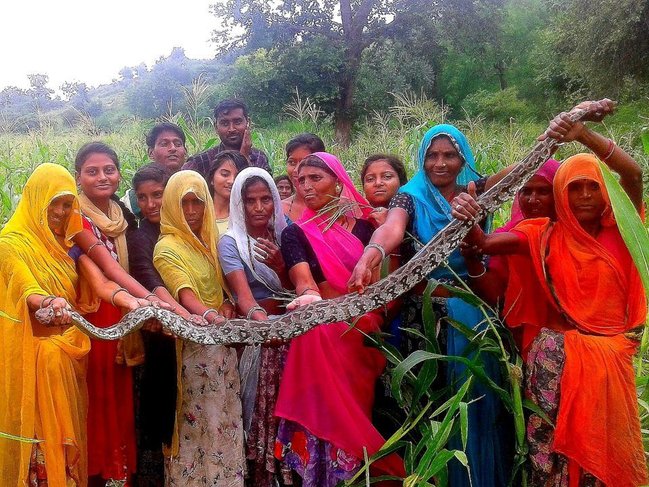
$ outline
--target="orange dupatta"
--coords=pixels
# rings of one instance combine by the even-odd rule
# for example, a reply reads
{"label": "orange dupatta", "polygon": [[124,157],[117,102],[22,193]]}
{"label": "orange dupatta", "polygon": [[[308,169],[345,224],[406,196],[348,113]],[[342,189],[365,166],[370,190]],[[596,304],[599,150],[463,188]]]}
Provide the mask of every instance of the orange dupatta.
{"label": "orange dupatta", "polygon": [[[641,437],[632,358],[637,346],[622,334],[644,322],[647,310],[645,297],[638,273],[628,253],[612,215],[610,202],[596,157],[581,153],[565,161],[554,179],[554,196],[558,222],[552,226],[544,219],[523,222],[515,228],[527,237],[535,270],[545,294],[575,328],[564,333],[566,359],[560,386],[560,402],[552,449],[570,459],[570,486],[579,484],[579,466],[608,485],[622,487],[644,485],[648,481]],[[570,209],[568,198],[568,184],[579,179],[589,179],[598,182],[608,206],[602,216],[602,227],[597,239],[583,230]],[[547,327],[556,328],[553,323],[546,323]]]}

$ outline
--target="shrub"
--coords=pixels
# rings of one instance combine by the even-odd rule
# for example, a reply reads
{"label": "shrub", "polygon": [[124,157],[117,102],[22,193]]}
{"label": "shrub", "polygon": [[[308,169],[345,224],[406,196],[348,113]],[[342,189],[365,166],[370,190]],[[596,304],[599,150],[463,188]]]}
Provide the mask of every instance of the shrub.
{"label": "shrub", "polygon": [[521,121],[533,118],[534,110],[523,100],[518,97],[518,90],[515,86],[495,92],[490,92],[482,90],[468,96],[463,101],[462,106],[470,116],[482,116],[489,120],[508,122],[511,118]]}

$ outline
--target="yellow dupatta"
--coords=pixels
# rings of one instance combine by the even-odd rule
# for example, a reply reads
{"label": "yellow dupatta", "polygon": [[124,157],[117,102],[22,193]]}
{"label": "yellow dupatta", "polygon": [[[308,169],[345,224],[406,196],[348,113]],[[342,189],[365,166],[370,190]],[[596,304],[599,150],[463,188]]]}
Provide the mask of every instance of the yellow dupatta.
{"label": "yellow dupatta", "polygon": [[129,269],[128,253],[126,237],[126,231],[128,227],[128,223],[124,217],[121,207],[113,200],[109,200],[109,210],[108,215],[105,214],[91,202],[85,194],[81,193],[79,199],[81,210],[105,235],[114,239],[114,241],[119,263],[128,273]]}
{"label": "yellow dupatta", "polygon": [[[66,253],[72,245],[71,238],[83,229],[74,178],[60,165],[44,164],[37,167],[26,183],[17,209],[0,234],[0,309],[11,318],[0,316],[0,431],[25,438],[39,437],[45,457],[49,486],[64,487],[66,483],[66,467],[78,474],[83,486],[86,479],[86,431],[85,418],[87,406],[83,376],[83,358],[90,349],[90,339],[73,326],[63,333],[46,337],[33,337],[32,318],[25,300],[30,294],[55,295],[64,298],[74,306],[78,282],[75,261]],[[0,479],[3,486],[26,486],[32,444],[0,438]],[[63,195],[75,195],[72,212],[67,223],[64,246],[58,243],[47,222],[47,209],[52,200]]]}
{"label": "yellow dupatta", "polygon": [[[154,252],[154,265],[161,275],[170,293],[177,299],[179,290],[189,288],[195,293],[202,303],[209,307],[217,307],[221,305],[225,286],[217,255],[216,247],[218,235],[215,225],[213,203],[205,180],[196,171],[180,171],[171,177],[164,191],[161,213],[161,235]],[[199,239],[194,235],[186,221],[182,209],[182,198],[189,193],[193,193],[206,205]]]}
{"label": "yellow dupatta", "polygon": [[[170,178],[164,192],[161,210],[161,236],[155,248],[153,262],[164,281],[169,292],[177,299],[181,289],[191,289],[201,302],[208,307],[217,308],[223,303],[225,285],[218,259],[216,246],[218,235],[215,224],[213,204],[206,182],[198,172],[185,170],[176,173]],[[194,235],[185,219],[182,208],[182,198],[189,193],[193,193],[206,204],[199,238]],[[177,393],[176,415],[180,414],[182,403],[182,340],[177,340]],[[165,454],[176,456],[179,450],[178,427],[179,421],[177,416],[171,447]]]}

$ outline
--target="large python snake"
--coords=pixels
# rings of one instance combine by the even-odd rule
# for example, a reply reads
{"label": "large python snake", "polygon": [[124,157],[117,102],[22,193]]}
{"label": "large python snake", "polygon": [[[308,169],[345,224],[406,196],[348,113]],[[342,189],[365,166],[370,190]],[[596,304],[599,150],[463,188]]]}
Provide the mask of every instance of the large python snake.
{"label": "large python snake", "polygon": [[[470,230],[472,223],[454,219],[431,240],[406,264],[386,277],[366,288],[364,294],[352,293],[333,299],[319,301],[267,321],[232,319],[219,326],[196,326],[170,311],[153,307],[143,307],[130,312],[114,325],[107,328],[95,327],[76,312],[72,311],[72,322],[91,337],[104,340],[116,340],[138,329],[147,321],[154,318],[160,322],[164,328],[182,339],[206,345],[235,344],[261,344],[273,339],[287,340],[299,336],[317,325],[342,321],[349,321],[360,315],[379,308],[406,292],[428,276],[430,272],[445,261]],[[532,151],[502,180],[484,193],[478,200],[482,210],[478,218],[495,211],[500,205],[511,199],[544,162],[551,157],[559,144],[555,139],[548,138],[536,144]],[[37,312],[37,318],[45,323],[52,319],[51,309],[46,308]],[[572,121],[578,121],[587,114],[587,110],[573,110],[569,114]]]}

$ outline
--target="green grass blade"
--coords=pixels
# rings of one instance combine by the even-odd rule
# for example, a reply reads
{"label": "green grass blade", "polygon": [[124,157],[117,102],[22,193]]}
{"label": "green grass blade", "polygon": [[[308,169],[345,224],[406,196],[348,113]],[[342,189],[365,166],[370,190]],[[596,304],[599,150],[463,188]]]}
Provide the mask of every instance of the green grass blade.
{"label": "green grass blade", "polygon": [[37,439],[18,436],[9,434],[8,433],[0,432],[0,438],[3,438],[20,442],[25,443],[38,443],[42,441]]}
{"label": "green grass blade", "polygon": [[3,318],[8,319],[15,322],[19,322],[21,321],[17,319],[12,317],[0,310],[0,317]]}
{"label": "green grass blade", "polygon": [[[600,166],[605,184],[610,198],[613,211],[620,232],[638,270],[646,295],[649,295],[649,237],[635,207],[626,193],[608,167],[600,161]],[[641,357],[649,346],[649,337],[646,329],[642,337],[641,352]],[[638,375],[642,375],[642,367],[639,363],[638,370]]]}

